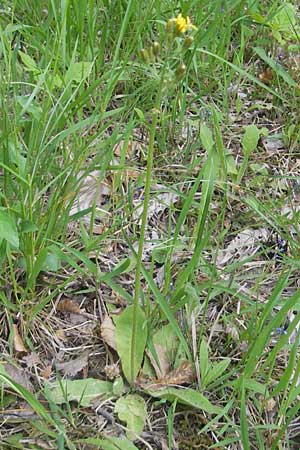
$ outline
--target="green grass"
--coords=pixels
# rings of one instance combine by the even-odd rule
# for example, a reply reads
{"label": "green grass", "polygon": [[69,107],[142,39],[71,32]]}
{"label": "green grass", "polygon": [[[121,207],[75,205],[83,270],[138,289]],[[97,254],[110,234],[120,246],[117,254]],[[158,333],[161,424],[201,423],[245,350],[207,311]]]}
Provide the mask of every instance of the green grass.
{"label": "green grass", "polygon": [[[3,422],[0,433],[0,448],[26,448],[111,449],[158,448],[156,442],[164,439],[170,450],[175,441],[179,448],[202,448],[296,449],[299,403],[299,231],[299,61],[300,47],[299,10],[290,3],[271,1],[124,0],[114,1],[45,0],[40,2],[4,0],[0,10],[0,272],[1,373],[0,417]],[[121,388],[115,385],[101,404],[86,406],[85,389],[79,402],[68,402],[68,390],[59,404],[52,399],[51,386],[65,375],[54,366],[62,352],[63,361],[74,359],[86,349],[90,352],[89,378],[106,378],[106,365],[119,364]],[[118,397],[134,393],[148,410],[148,423],[132,443],[131,421],[119,417],[113,407]],[[79,325],[69,311],[56,309],[60,300],[68,298],[84,311],[86,321],[96,325],[108,312],[116,329],[114,351],[104,344],[97,329]],[[166,31],[167,21],[182,12],[196,27],[176,36]],[[243,231],[264,233],[238,249]],[[15,324],[29,356],[38,355],[32,364],[19,349]],[[22,400],[38,418],[32,421],[21,414]],[[99,425],[97,407],[102,411],[106,424]],[[166,358],[170,362],[165,374],[159,375]],[[32,390],[25,387],[24,375],[31,380]],[[271,69],[272,79],[266,82],[266,68]],[[187,405],[193,418],[186,424]],[[14,367],[9,374],[5,369],[6,362]],[[82,370],[73,375],[84,381]],[[89,179],[90,197],[84,197]],[[153,389],[153,384],[163,385],[166,389]],[[51,375],[43,373],[50,365]]]}

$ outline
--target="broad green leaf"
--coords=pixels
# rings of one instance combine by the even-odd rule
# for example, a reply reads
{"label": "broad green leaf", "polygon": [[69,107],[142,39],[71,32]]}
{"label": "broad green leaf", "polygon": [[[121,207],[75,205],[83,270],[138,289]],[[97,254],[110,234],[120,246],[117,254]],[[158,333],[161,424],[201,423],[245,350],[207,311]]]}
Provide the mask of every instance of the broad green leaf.
{"label": "broad green leaf", "polygon": [[[207,373],[204,381],[206,386],[220,377],[230,364],[230,358],[224,358],[224,359],[217,363],[211,365]],[[200,359],[200,363],[201,365],[201,361]]]}
{"label": "broad green leaf", "polygon": [[[269,396],[269,392],[265,384],[263,384],[253,379],[249,379],[245,378],[243,380],[245,388],[246,389],[253,392],[255,394],[259,393],[260,394],[264,396]],[[241,385],[241,379],[237,379],[229,383],[237,390],[239,389]]]}
{"label": "broad green leaf", "polygon": [[147,415],[146,403],[142,397],[138,395],[134,394],[130,394],[125,397],[118,399],[115,405],[115,411],[118,415],[119,419],[127,424],[127,430],[126,434],[129,440],[134,440],[142,433]]}
{"label": "broad green leaf", "polygon": [[201,380],[203,384],[205,380],[209,366],[208,351],[208,349],[207,344],[205,339],[203,338],[200,345],[199,355],[200,361],[200,366]]}
{"label": "broad green leaf", "polygon": [[23,233],[28,233],[38,231],[38,228],[33,222],[28,220],[23,220],[20,226],[20,231]]}
{"label": "broad green leaf", "polygon": [[200,130],[200,138],[203,146],[208,153],[211,151],[214,145],[214,142],[211,130],[208,128],[206,124],[202,124]]}
{"label": "broad green leaf", "polygon": [[227,173],[231,175],[235,175],[238,173],[237,169],[236,162],[233,156],[230,152],[226,151],[225,158],[226,163]]}
{"label": "broad green leaf", "polygon": [[65,83],[67,84],[72,81],[78,83],[82,82],[85,78],[87,78],[90,72],[92,67],[92,63],[90,62],[72,62],[70,65],[68,70],[65,76]]}
{"label": "broad green leaf", "polygon": [[113,437],[107,437],[104,439],[94,438],[80,439],[79,442],[82,443],[86,444],[93,445],[102,450],[138,450],[138,448],[130,441],[124,437],[123,438]]}
{"label": "broad green leaf", "polygon": [[190,388],[185,389],[179,388],[168,387],[160,390],[149,390],[147,391],[151,396],[160,398],[165,399],[171,402],[176,400],[180,403],[202,410],[210,414],[219,414],[222,410],[221,408],[212,404],[204,395],[197,391]]}
{"label": "broad green leaf", "polygon": [[286,33],[288,35],[292,35],[297,24],[296,19],[295,6],[290,3],[283,3],[278,9],[278,10],[270,23],[270,25],[274,31]]}
{"label": "broad green leaf", "polygon": [[14,247],[18,248],[19,246],[19,239],[17,230],[15,222],[7,213],[2,210],[0,210],[0,238],[5,240],[11,245]]}
{"label": "broad green leaf", "polygon": [[161,327],[153,336],[153,344],[159,344],[163,347],[168,361],[171,365],[174,361],[179,344],[179,340],[171,324],[161,326]]}
{"label": "broad green leaf", "polygon": [[26,96],[17,96],[16,99],[19,104],[23,109],[25,108],[27,113],[31,114],[37,121],[40,121],[42,117],[43,113],[43,112],[42,108],[36,105],[36,101],[35,103],[33,99],[32,101],[28,103],[28,97]]}
{"label": "broad green leaf", "polygon": [[[134,308],[132,304],[124,310],[119,317],[116,318],[116,337],[117,351],[122,363],[123,372],[129,383],[132,383],[140,370],[144,354],[144,351],[147,339],[147,328],[144,314],[141,308],[138,305],[136,318],[137,324],[137,334],[135,342],[135,348],[132,348],[132,326],[134,318]],[[133,353],[133,359],[131,362],[131,356]],[[131,367],[133,362],[133,370]]]}
{"label": "broad green leaf", "polygon": [[27,70],[35,73],[39,73],[40,71],[35,62],[29,55],[19,50],[19,52],[18,52],[21,59]]}
{"label": "broad green leaf", "polygon": [[162,295],[154,281],[152,277],[146,269],[142,266],[142,272],[150,288],[154,295],[156,301],[165,315],[177,336],[184,351],[190,358],[190,351],[184,336],[177,322],[173,312],[169,304],[164,295]]}
{"label": "broad green leaf", "polygon": [[245,127],[245,133],[242,140],[242,145],[244,154],[249,155],[256,149],[260,136],[260,130],[256,127],[257,126],[253,124]]}
{"label": "broad green leaf", "polygon": [[53,253],[48,249],[48,252],[40,270],[42,271],[46,271],[57,272],[61,267],[62,261],[60,257],[57,254]]}
{"label": "broad green leaf", "polygon": [[268,175],[268,171],[266,167],[262,164],[257,163],[253,163],[249,165],[249,166],[252,171],[252,172],[257,173],[264,175]]}
{"label": "broad green leaf", "polygon": [[52,401],[57,404],[66,403],[72,401],[77,401],[82,406],[88,407],[92,403],[90,402],[98,397],[105,398],[111,397],[113,395],[111,382],[104,381],[96,379],[88,378],[87,379],[71,380],[62,380],[58,383],[48,383],[49,391]]}
{"label": "broad green leaf", "polygon": [[122,377],[119,377],[115,379],[113,383],[113,394],[118,397],[122,395],[124,391],[124,382]]}
{"label": "broad green leaf", "polygon": [[145,116],[143,111],[142,110],[138,108],[134,108],[134,110],[136,113],[138,117],[143,123],[146,122]]}
{"label": "broad green leaf", "polygon": [[254,50],[260,58],[270,66],[273,71],[285,81],[289,86],[295,87],[298,85],[297,84],[289,74],[279,63],[275,61],[267,55],[264,49],[260,47],[255,47]]}

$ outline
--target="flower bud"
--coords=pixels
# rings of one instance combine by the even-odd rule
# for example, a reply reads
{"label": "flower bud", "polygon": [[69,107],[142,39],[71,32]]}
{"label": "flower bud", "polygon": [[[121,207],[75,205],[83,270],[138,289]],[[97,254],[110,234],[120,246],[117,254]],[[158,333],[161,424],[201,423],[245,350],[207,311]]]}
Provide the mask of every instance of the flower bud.
{"label": "flower bud", "polygon": [[184,76],[186,72],[186,65],[183,63],[181,63],[177,68],[175,72],[175,75],[178,80],[182,79]]}
{"label": "flower bud", "polygon": [[160,49],[160,44],[156,41],[155,41],[152,46],[152,50],[154,55],[157,56],[158,56]]}
{"label": "flower bud", "polygon": [[153,51],[153,47],[150,47],[148,50],[149,58],[150,62],[155,62],[155,56]]}
{"label": "flower bud", "polygon": [[190,47],[193,43],[194,42],[194,38],[191,36],[187,36],[189,37],[186,37],[183,44],[183,48],[186,49],[190,48]]}
{"label": "flower bud", "polygon": [[141,57],[145,62],[149,62],[149,54],[147,50],[145,49],[141,49],[140,52]]}
{"label": "flower bud", "polygon": [[174,33],[176,30],[176,19],[172,18],[173,19],[169,19],[166,25],[166,32],[169,34],[174,34]]}

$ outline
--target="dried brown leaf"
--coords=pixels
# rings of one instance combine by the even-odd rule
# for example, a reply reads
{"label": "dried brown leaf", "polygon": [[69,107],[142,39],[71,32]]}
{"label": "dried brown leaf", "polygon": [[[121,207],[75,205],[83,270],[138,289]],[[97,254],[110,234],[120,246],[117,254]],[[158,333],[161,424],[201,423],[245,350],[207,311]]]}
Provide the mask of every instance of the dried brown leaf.
{"label": "dried brown leaf", "polygon": [[64,341],[62,340],[66,340],[66,334],[64,330],[65,329],[57,329],[54,334],[55,334],[55,335],[58,339]]}
{"label": "dried brown leaf", "polygon": [[[70,213],[71,215],[94,206],[99,207],[103,206],[105,202],[105,196],[109,196],[111,193],[111,187],[107,180],[105,181],[102,180],[102,175],[100,171],[92,171],[83,178],[80,189],[71,209]],[[90,214],[83,217],[84,222],[89,222],[90,218]],[[84,176],[83,173],[79,173],[80,178]]]}
{"label": "dried brown leaf", "polygon": [[[126,152],[126,156],[128,159],[131,158],[133,150],[139,149],[140,145],[138,142],[131,140],[129,140],[128,144],[127,142]],[[124,146],[125,142],[126,141],[122,140],[114,147],[114,152],[115,156],[120,157],[123,151]]]}
{"label": "dried brown leaf", "polygon": [[263,72],[259,73],[259,80],[263,82],[265,84],[269,85],[273,79],[273,72],[268,66]]}
{"label": "dried brown leaf", "polygon": [[4,365],[5,372],[9,375],[9,377],[17,383],[21,385],[31,392],[35,391],[34,390],[32,383],[30,382],[30,378],[27,372],[23,369],[15,365],[9,363]]}
{"label": "dried brown leaf", "polygon": [[162,345],[158,344],[154,344],[154,345],[156,352],[157,359],[159,364],[157,364],[156,360],[150,351],[148,349],[146,352],[155,371],[157,377],[160,378],[165,377],[169,370],[169,363],[165,348]]}
{"label": "dried brown leaf", "polygon": [[30,354],[26,355],[22,358],[22,362],[24,362],[29,369],[30,369],[40,364],[41,362],[40,358],[39,357],[36,352],[31,352]]}
{"label": "dried brown leaf", "polygon": [[65,298],[58,303],[57,308],[56,306],[57,311],[76,314],[82,315],[80,314],[85,314],[85,310],[81,309],[77,303],[75,301]]}
{"label": "dried brown leaf", "polygon": [[52,371],[52,365],[49,365],[45,367],[41,372],[41,376],[46,380],[48,380],[50,378]]}
{"label": "dried brown leaf", "polygon": [[61,371],[66,375],[71,376],[71,377],[82,371],[88,364],[88,354],[89,353],[85,352],[77,358],[70,361],[56,363],[56,368]]}
{"label": "dried brown leaf", "polygon": [[264,403],[264,405],[265,411],[269,413],[275,411],[277,407],[277,404],[274,398],[270,397],[272,398],[267,399]]}
{"label": "dried brown leaf", "polygon": [[16,324],[13,324],[13,334],[14,332],[13,340],[14,348],[15,352],[20,353],[28,353],[28,351],[25,346]]}
{"label": "dried brown leaf", "polygon": [[164,377],[157,380],[158,383],[166,385],[179,385],[188,384],[192,382],[194,378],[194,373],[192,364],[188,361],[183,361],[178,368],[170,372]]}
{"label": "dried brown leaf", "polygon": [[105,343],[115,350],[117,350],[116,340],[115,335],[115,326],[110,316],[106,315],[103,320],[100,327],[101,335],[102,338]]}

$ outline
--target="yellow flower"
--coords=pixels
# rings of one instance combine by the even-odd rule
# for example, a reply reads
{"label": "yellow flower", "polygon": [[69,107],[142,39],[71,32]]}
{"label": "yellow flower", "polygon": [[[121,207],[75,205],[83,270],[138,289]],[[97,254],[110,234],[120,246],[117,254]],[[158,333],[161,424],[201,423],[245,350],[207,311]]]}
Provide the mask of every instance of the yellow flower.
{"label": "yellow flower", "polygon": [[188,16],[185,18],[183,17],[181,13],[180,13],[175,20],[176,25],[176,29],[178,33],[184,33],[189,30],[193,29],[197,29],[191,22],[190,18]]}

